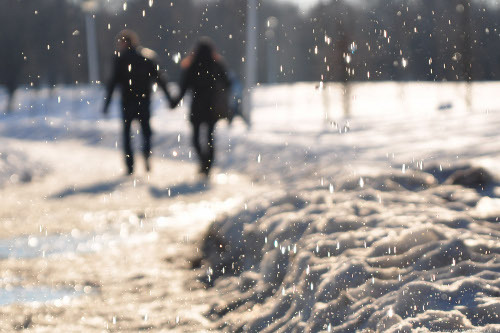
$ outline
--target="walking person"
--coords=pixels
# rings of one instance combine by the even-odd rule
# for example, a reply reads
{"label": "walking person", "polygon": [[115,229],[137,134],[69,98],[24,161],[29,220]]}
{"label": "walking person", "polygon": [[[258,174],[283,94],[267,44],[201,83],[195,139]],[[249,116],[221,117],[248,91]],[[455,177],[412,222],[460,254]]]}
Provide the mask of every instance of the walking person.
{"label": "walking person", "polygon": [[154,83],[158,84],[164,92],[170,104],[172,104],[171,98],[167,88],[166,79],[160,74],[155,52],[149,49],[141,47],[137,36],[132,30],[123,30],[118,34],[117,41],[117,52],[114,58],[112,76],[107,86],[107,93],[103,110],[103,114],[107,114],[113,91],[118,84],[121,89],[121,95],[123,130],[123,145],[127,170],[127,174],[130,175],[134,173],[134,156],[132,146],[131,126],[133,121],[137,120],[140,124],[143,140],[142,150],[145,163],[146,171],[150,171],[151,142],[152,132],[150,124],[150,117],[151,113],[150,108],[152,87]]}
{"label": "walking person", "polygon": [[230,84],[227,73],[226,67],[221,56],[217,54],[211,40],[206,37],[202,37],[197,43],[192,54],[190,55],[181,62],[182,71],[180,83],[180,94],[172,103],[172,107],[176,106],[189,89],[191,93],[192,99],[189,118],[192,126],[192,143],[199,159],[199,172],[207,176],[214,162],[215,152],[215,138],[214,131],[217,120],[227,117],[228,109],[228,91]]}

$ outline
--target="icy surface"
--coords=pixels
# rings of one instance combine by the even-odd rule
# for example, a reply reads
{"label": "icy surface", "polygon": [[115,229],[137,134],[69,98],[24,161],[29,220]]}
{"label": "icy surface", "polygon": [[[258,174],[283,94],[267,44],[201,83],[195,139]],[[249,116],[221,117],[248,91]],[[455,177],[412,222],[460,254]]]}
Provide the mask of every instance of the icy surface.
{"label": "icy surface", "polygon": [[28,289],[15,287],[2,292],[0,296],[0,306],[16,303],[35,303],[58,302],[62,305],[65,301],[67,303],[71,297],[76,297],[81,293],[70,289],[53,289],[45,287],[46,288],[32,288]]}

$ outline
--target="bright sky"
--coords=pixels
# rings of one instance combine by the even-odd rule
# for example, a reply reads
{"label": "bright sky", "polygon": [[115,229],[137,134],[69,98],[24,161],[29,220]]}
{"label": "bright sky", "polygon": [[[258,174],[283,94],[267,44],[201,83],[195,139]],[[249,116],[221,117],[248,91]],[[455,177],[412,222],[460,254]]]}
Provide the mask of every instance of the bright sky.
{"label": "bright sky", "polygon": [[308,9],[315,4],[321,1],[322,0],[276,0],[274,1],[281,2],[290,2],[295,4],[299,6],[302,10],[306,10]]}

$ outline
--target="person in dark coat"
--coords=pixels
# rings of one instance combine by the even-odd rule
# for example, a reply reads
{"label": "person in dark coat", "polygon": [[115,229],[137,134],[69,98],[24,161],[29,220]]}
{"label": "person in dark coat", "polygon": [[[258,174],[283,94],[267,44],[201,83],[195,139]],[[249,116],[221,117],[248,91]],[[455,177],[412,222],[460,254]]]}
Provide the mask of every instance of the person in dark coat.
{"label": "person in dark coat", "polygon": [[[218,119],[217,113],[221,103],[217,100],[222,96],[218,96],[218,91],[228,89],[230,85],[227,72],[226,67],[221,56],[216,53],[212,41],[206,37],[199,40],[194,49],[193,53],[181,62],[182,71],[180,83],[180,95],[172,102],[172,107],[176,106],[189,89],[192,95],[192,100],[189,119],[192,125],[192,143],[198,156],[200,164],[200,172],[208,176],[210,170],[214,162],[215,150],[215,138],[214,133],[215,125]],[[227,104],[228,100],[221,102]]]}
{"label": "person in dark coat", "polygon": [[107,114],[113,91],[118,84],[121,89],[121,94],[123,129],[123,145],[127,170],[128,175],[133,174],[134,168],[134,159],[132,147],[131,125],[134,120],[138,121],[140,125],[143,138],[143,154],[145,161],[146,170],[150,171],[151,141],[152,132],[150,125],[150,102],[153,83],[157,83],[164,92],[171,105],[172,103],[171,98],[167,88],[167,83],[165,78],[160,74],[155,52],[149,49],[140,46],[137,35],[132,31],[128,30],[124,30],[119,33],[117,44],[118,50],[114,58],[113,71],[111,79],[107,86],[107,93],[103,113]]}

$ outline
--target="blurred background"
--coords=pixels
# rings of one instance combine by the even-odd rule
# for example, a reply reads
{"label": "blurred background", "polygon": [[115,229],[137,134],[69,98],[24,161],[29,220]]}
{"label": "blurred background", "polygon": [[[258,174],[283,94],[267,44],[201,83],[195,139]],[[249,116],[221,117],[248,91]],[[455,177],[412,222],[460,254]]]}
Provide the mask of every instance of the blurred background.
{"label": "blurred background", "polygon": [[[305,81],[343,82],[352,81],[474,81],[497,80],[500,76],[500,55],[499,38],[500,6],[497,0],[375,0],[371,1],[351,0],[261,0],[257,3],[257,33],[256,82],[266,84]],[[171,80],[178,80],[180,58],[185,56],[199,36],[207,35],[213,38],[219,51],[225,58],[229,68],[243,80],[245,75],[247,0],[92,0],[2,0],[3,9],[0,13],[1,46],[0,61],[0,84],[9,96],[19,87],[51,87],[62,84],[83,84],[91,82],[106,82],[110,74],[116,34],[126,27],[138,32],[142,45],[157,51],[163,69]]]}

